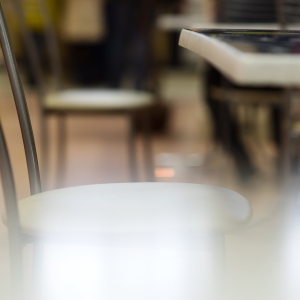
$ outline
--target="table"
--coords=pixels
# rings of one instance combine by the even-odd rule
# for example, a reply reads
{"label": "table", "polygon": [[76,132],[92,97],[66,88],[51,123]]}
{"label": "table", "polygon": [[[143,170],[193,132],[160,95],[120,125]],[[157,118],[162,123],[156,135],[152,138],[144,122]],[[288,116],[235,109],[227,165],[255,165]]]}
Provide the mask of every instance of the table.
{"label": "table", "polygon": [[285,30],[285,31],[265,29],[261,30],[257,29],[189,29],[191,30],[184,29],[181,33],[179,45],[205,58],[228,78],[236,84],[244,86],[253,86],[258,87],[262,86],[279,87],[286,89],[286,97],[283,98],[283,115],[282,130],[283,134],[282,151],[282,162],[283,174],[286,175],[289,169],[289,138],[291,90],[300,87],[300,31],[294,30]]}
{"label": "table", "polygon": [[286,87],[300,87],[300,31],[254,30],[239,29],[231,30],[208,29],[196,30],[182,30],[179,44],[184,47],[202,56],[228,77],[234,82],[241,85],[267,86]]}

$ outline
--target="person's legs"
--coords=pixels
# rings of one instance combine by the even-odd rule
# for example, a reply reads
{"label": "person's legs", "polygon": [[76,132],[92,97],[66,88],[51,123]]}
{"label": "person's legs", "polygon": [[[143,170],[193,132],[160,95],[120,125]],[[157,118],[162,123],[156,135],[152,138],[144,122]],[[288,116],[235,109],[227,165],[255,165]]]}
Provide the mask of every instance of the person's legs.
{"label": "person's legs", "polygon": [[68,55],[70,78],[78,84],[86,86],[94,85],[100,83],[100,76],[99,71],[100,67],[99,60],[99,56],[101,56],[100,48],[98,43],[69,43],[67,47]]}
{"label": "person's legs", "polygon": [[109,83],[111,87],[116,88],[120,87],[124,70],[127,51],[127,44],[130,37],[130,22],[131,14],[130,9],[127,4],[116,1],[112,1],[107,4],[107,19],[109,36],[107,42],[107,55],[108,63],[107,63]]}
{"label": "person's legs", "polygon": [[280,122],[281,118],[282,111],[281,106],[277,105],[273,105],[271,109],[271,127],[273,130],[273,139],[277,147],[279,148],[281,144],[282,135]]}
{"label": "person's legs", "polygon": [[151,53],[150,46],[151,48],[149,37],[141,32],[138,28],[133,35],[133,44],[132,42],[133,48],[133,59],[134,75],[135,89],[140,90],[145,90],[147,87],[147,81],[149,73],[150,53]]}

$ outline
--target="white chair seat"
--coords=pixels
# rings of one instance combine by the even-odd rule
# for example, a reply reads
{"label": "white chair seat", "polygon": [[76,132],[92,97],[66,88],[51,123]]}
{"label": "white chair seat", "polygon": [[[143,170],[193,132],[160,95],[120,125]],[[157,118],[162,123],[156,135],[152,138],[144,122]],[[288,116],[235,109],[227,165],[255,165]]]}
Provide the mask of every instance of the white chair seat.
{"label": "white chair seat", "polygon": [[21,227],[24,233],[35,236],[76,237],[80,234],[84,237],[91,237],[107,235],[130,234],[157,234],[185,232],[196,232],[206,230],[214,230],[224,232],[233,230],[247,224],[251,216],[251,208],[247,200],[240,195],[232,191],[217,187],[192,184],[162,183],[128,183],[124,184],[105,184],[74,187],[51,191],[31,196],[19,201],[19,208]]}
{"label": "white chair seat", "polygon": [[67,90],[50,93],[45,97],[44,106],[46,109],[63,110],[104,110],[118,110],[142,108],[151,105],[153,102],[153,95],[147,92],[128,90],[98,89],[77,89],[72,90]]}

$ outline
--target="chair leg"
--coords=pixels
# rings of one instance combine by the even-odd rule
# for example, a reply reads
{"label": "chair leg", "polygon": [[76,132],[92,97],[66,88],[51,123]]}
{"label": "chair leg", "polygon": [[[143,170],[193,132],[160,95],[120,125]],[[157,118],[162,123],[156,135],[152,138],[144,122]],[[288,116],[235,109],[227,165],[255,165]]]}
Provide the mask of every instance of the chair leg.
{"label": "chair leg", "polygon": [[23,296],[23,275],[22,248],[22,244],[20,240],[16,239],[10,238],[9,245],[10,257],[11,279],[11,299],[14,300],[21,300]]}
{"label": "chair leg", "polygon": [[32,246],[33,248],[33,259],[32,274],[31,295],[33,300],[38,300],[42,299],[42,292],[41,292],[43,287],[42,276],[43,275],[41,271],[42,270],[42,266],[43,260],[42,261],[43,254],[43,250],[44,244],[41,242],[34,242]]}
{"label": "chair leg", "polygon": [[134,115],[133,113],[129,113],[129,118],[130,126],[128,138],[128,146],[129,160],[131,181],[136,183],[137,179],[137,166],[136,161],[137,161],[135,145],[135,128]]}
{"label": "chair leg", "polygon": [[40,124],[41,128],[41,155],[42,177],[43,188],[44,190],[47,185],[49,173],[49,142],[48,123],[48,116],[45,112],[44,114],[43,112]]}
{"label": "chair leg", "polygon": [[214,261],[215,273],[216,275],[215,280],[217,289],[215,290],[216,294],[216,299],[225,299],[227,298],[223,296],[226,294],[227,270],[226,265],[226,253],[225,240],[225,236],[221,234],[218,234],[213,237],[212,250]]}
{"label": "chair leg", "polygon": [[57,166],[56,187],[60,188],[64,186],[65,175],[66,159],[66,115],[63,113],[59,113],[58,115],[57,142]]}
{"label": "chair leg", "polygon": [[291,110],[291,106],[292,90],[288,88],[285,92],[285,94],[284,101],[282,107],[282,119],[281,124],[282,122],[281,133],[282,137],[281,142],[281,166],[281,173],[282,177],[284,180],[288,180],[288,178],[290,171],[290,130]]}
{"label": "chair leg", "polygon": [[144,155],[146,172],[147,176],[147,180],[150,182],[155,180],[153,172],[153,158],[152,154],[151,135],[151,128],[150,117],[146,110],[143,117],[144,132],[143,136],[144,140]]}

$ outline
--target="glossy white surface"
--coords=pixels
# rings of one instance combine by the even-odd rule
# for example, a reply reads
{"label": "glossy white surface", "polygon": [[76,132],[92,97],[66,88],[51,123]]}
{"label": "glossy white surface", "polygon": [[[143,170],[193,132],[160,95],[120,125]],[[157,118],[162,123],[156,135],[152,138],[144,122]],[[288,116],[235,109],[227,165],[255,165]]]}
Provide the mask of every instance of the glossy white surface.
{"label": "glossy white surface", "polygon": [[146,92],[127,90],[98,89],[97,89],[73,89],[55,92],[47,94],[44,105],[47,109],[70,110],[68,109],[81,110],[83,109],[88,110],[107,109],[118,110],[144,107],[151,105],[153,100],[153,95]]}
{"label": "glossy white surface", "polygon": [[22,229],[26,233],[39,236],[66,236],[70,237],[81,235],[85,237],[112,234],[140,234],[151,233],[156,234],[189,233],[196,233],[208,230],[215,230],[223,232],[234,230],[247,224],[251,216],[251,208],[247,200],[237,193],[226,189],[210,186],[190,184],[164,183],[127,183],[125,184],[107,184],[83,186],[56,190],[29,197],[19,202],[19,209]]}
{"label": "glossy white surface", "polygon": [[203,299],[208,300],[217,300],[213,296],[216,292],[216,280],[213,255],[209,252],[201,251],[203,247],[193,247],[189,249],[180,246],[180,240],[178,246],[161,247],[156,244],[152,247],[97,247],[50,245],[45,247],[43,269],[43,293],[41,299],[46,300],[62,300],[66,299],[79,300],[85,299],[94,300],[102,299],[107,300],[119,299],[128,300],[138,300],[142,298],[146,300],[180,300],[184,299],[193,300]]}
{"label": "glossy white surface", "polygon": [[245,85],[266,86],[281,86],[285,87],[290,86],[300,87],[300,77],[298,76],[300,71],[300,55],[296,54],[273,54],[247,53],[240,51],[226,43],[208,36],[188,30],[182,30],[180,38],[179,45],[201,56],[207,60],[218,69],[237,84]]}

